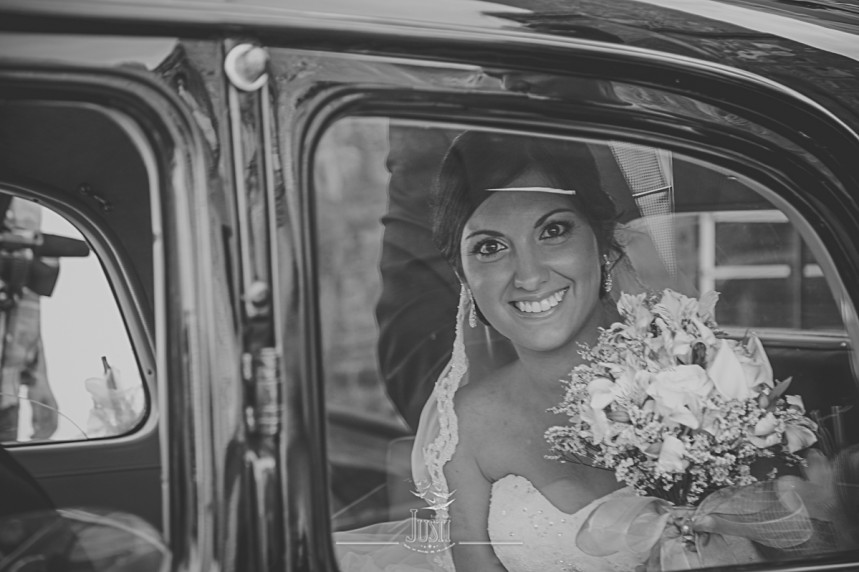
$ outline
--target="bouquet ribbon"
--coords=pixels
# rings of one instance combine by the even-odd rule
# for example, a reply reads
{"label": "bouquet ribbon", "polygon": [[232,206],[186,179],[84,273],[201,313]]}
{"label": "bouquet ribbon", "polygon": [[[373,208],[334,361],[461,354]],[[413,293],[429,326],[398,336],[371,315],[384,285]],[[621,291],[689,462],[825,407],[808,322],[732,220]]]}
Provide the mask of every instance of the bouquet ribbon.
{"label": "bouquet ribbon", "polygon": [[600,505],[589,515],[578,534],[576,542],[582,551],[595,556],[605,556],[622,551],[649,556],[646,570],[682,570],[707,566],[748,563],[763,560],[753,543],[784,551],[797,550],[814,538],[815,528],[800,495],[801,479],[793,477],[782,477],[778,479],[722,489],[709,495],[696,507],[678,506],[659,498],[638,496],[612,499]]}

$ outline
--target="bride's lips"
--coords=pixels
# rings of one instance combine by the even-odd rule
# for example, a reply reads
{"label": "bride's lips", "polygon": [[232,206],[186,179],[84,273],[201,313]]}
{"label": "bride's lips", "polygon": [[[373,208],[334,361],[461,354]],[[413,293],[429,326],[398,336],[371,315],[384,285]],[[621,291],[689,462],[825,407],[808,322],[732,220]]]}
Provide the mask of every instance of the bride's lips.
{"label": "bride's lips", "polygon": [[520,315],[530,317],[542,317],[551,313],[563,300],[569,290],[569,285],[541,298],[530,300],[518,300],[509,303],[516,311]]}

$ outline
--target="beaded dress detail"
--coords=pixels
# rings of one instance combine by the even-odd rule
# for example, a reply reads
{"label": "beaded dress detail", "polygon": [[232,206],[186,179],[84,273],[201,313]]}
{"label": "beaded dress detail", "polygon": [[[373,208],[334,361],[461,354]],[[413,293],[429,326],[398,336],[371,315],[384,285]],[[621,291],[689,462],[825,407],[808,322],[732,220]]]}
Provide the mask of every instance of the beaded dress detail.
{"label": "beaded dress detail", "polygon": [[618,554],[607,557],[595,557],[580,551],[576,544],[576,535],[587,517],[596,506],[608,500],[635,494],[626,488],[620,489],[589,504],[573,514],[564,513],[558,509],[526,478],[516,475],[507,475],[493,484],[492,488],[488,521],[488,531],[495,553],[509,572],[632,572],[642,560],[630,554]]}

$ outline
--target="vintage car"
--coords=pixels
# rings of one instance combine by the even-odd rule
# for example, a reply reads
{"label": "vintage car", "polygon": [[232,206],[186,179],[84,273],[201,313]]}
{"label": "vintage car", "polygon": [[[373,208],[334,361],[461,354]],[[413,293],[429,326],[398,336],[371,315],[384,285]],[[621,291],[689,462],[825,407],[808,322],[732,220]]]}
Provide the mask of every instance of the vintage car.
{"label": "vintage car", "polygon": [[[722,292],[716,317],[727,338],[760,335],[777,379],[787,379],[820,430],[815,448],[831,462],[825,507],[839,514],[829,544],[724,569],[843,570],[859,568],[859,353],[859,121],[859,3],[849,0],[434,0],[196,0],[0,0],[0,206],[5,214],[0,245],[0,432],[0,570],[131,570],[312,571],[337,570],[332,532],[407,516],[414,505],[408,457],[423,404],[450,355],[458,286],[430,240],[428,204],[441,158],[457,133],[467,130],[588,143],[617,205],[631,264],[645,283],[689,293]],[[486,327],[487,350],[499,345]]]}

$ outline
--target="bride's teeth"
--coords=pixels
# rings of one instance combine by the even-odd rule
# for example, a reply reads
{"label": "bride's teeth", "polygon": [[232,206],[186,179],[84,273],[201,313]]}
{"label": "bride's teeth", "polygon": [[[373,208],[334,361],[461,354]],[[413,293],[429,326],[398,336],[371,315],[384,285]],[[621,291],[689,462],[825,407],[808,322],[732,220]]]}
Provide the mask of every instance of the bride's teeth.
{"label": "bride's teeth", "polygon": [[520,311],[524,313],[535,313],[547,311],[558,305],[563,298],[565,291],[560,291],[553,294],[541,301],[523,301],[515,303],[515,307]]}

